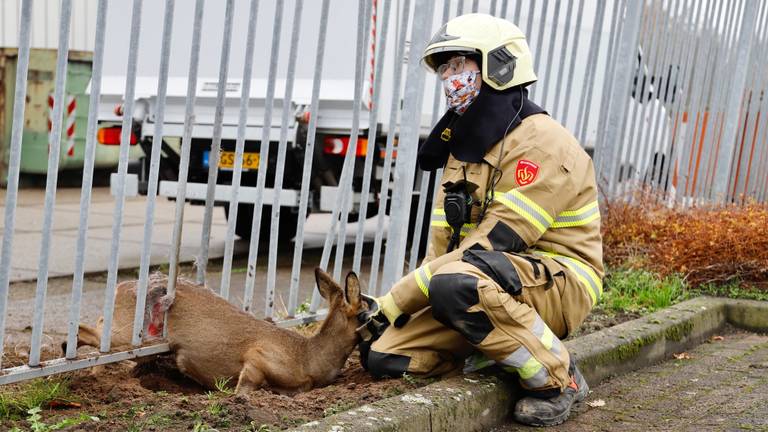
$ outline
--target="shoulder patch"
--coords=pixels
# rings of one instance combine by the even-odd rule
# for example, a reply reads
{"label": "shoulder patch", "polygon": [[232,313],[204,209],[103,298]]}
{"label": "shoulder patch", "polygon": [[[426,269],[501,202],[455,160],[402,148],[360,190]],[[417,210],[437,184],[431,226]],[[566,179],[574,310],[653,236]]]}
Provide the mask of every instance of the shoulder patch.
{"label": "shoulder patch", "polygon": [[530,161],[528,160],[522,159],[517,162],[515,174],[516,183],[520,186],[525,186],[533,183],[537,176],[539,167],[536,163]]}

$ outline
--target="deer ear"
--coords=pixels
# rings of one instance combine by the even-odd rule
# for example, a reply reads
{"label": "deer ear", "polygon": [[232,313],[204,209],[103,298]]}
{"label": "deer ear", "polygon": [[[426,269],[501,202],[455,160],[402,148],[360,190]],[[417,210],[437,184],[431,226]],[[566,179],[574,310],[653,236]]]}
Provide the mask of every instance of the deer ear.
{"label": "deer ear", "polygon": [[346,299],[347,303],[354,307],[359,306],[361,300],[360,296],[361,292],[359,280],[357,276],[354,272],[349,272],[346,277],[345,284],[345,291]]}
{"label": "deer ear", "polygon": [[319,291],[322,297],[327,300],[330,301],[333,296],[340,294],[340,288],[332,278],[319,267],[318,266],[315,270],[316,283]]}

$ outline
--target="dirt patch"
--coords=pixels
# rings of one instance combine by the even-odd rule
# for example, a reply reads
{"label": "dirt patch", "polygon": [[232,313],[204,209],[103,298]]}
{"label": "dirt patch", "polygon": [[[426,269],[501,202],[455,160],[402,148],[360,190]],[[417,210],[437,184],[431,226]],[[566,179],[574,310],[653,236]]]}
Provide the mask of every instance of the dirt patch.
{"label": "dirt patch", "polygon": [[[432,381],[407,376],[399,379],[376,380],[360,367],[358,352],[354,352],[338,377],[331,385],[292,396],[278,394],[265,390],[260,390],[245,396],[235,395],[230,391],[208,391],[179,372],[171,355],[159,356],[136,363],[129,361],[74,372],[50,378],[64,381],[68,387],[65,403],[57,403],[59,410],[47,406],[41,413],[43,422],[49,425],[78,418],[79,423],[63,429],[98,431],[126,430],[130,431],[165,430],[274,431],[292,427],[378,400],[398,395],[427,384]],[[639,317],[639,313],[610,313],[596,307],[573,337],[590,333]],[[3,364],[7,366],[25,364],[29,356],[24,348],[18,348],[6,353]],[[31,427],[27,418],[3,422],[0,431],[16,427],[27,430]],[[43,351],[42,358],[59,358],[61,353],[51,348]],[[4,387],[1,392],[20,391],[25,383]],[[301,333],[309,334],[314,332],[314,325],[296,329]],[[88,416],[99,417],[97,422]]]}
{"label": "dirt patch", "polygon": [[[128,361],[70,373],[54,378],[59,380],[64,379],[70,389],[65,400],[81,405],[77,408],[65,403],[61,404],[65,409],[45,409],[42,413],[42,422],[51,425],[66,419],[81,418],[83,414],[98,417],[98,421],[89,419],[66,429],[97,431],[128,430],[134,431],[155,430],[232,430],[273,431],[295,426],[377,400],[397,395],[426,384],[431,381],[410,378],[376,380],[360,367],[358,354],[354,353],[347,362],[340,376],[331,385],[292,396],[276,394],[266,390],[259,390],[246,396],[234,395],[230,391],[208,391],[182,375],[176,368],[171,356],[161,356],[138,365]],[[4,422],[0,430],[16,426],[26,430],[31,426],[27,418]],[[24,384],[5,387],[4,392],[20,389]]]}
{"label": "dirt patch", "polygon": [[569,339],[570,339],[599,331],[603,329],[636,319],[642,316],[642,314],[635,312],[610,312],[605,310],[598,306],[592,310],[578,330],[569,335]]}

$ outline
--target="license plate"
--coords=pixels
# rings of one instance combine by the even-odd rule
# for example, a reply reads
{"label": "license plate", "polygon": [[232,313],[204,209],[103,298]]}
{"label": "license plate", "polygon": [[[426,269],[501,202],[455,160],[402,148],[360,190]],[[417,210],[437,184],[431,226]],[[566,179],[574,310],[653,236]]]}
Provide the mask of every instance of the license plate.
{"label": "license plate", "polygon": [[[243,170],[258,170],[260,153],[251,152],[245,152],[243,155]],[[221,151],[218,166],[221,168],[233,169],[235,160],[235,152]]]}

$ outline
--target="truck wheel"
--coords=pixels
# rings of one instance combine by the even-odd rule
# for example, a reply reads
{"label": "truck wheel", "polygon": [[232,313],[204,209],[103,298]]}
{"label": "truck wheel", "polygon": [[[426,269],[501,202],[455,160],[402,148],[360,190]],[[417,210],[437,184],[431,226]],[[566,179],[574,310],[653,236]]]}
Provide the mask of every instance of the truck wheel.
{"label": "truck wheel", "polygon": [[[254,205],[246,203],[239,203],[238,208],[235,232],[239,237],[245,240],[250,240],[252,228]],[[281,244],[288,244],[295,236],[297,227],[298,215],[289,209],[285,208],[280,211],[279,240]],[[271,205],[263,205],[260,229],[260,242],[268,243],[269,241],[271,222]],[[225,204],[225,215],[229,220],[229,206]]]}

